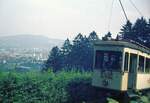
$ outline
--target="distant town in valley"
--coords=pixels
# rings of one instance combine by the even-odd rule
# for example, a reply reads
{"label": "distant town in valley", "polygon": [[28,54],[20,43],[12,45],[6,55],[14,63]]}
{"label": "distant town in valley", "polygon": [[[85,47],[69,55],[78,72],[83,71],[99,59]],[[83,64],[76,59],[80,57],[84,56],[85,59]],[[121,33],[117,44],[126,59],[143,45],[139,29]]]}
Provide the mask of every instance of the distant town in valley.
{"label": "distant town in valley", "polygon": [[44,62],[45,61],[47,60],[49,52],[53,46],[57,46],[55,45],[61,46],[63,42],[63,40],[50,39],[46,37],[42,36],[24,35],[20,36],[14,36],[0,37],[0,42],[4,42],[2,43],[0,43],[0,67],[3,67],[0,69],[7,70],[14,69],[19,67],[22,68],[30,68],[34,69],[39,70],[41,69]]}

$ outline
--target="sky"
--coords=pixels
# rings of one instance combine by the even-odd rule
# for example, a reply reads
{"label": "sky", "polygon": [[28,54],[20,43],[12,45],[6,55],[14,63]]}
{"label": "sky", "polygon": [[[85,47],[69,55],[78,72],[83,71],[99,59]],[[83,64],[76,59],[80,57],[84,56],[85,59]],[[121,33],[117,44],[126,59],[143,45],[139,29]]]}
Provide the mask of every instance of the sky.
{"label": "sky", "polygon": [[[0,36],[19,35],[29,34],[46,36],[50,38],[60,39],[64,39],[68,38],[73,39],[78,33],[82,33],[84,35],[89,35],[90,32],[95,31],[96,31],[99,36],[101,37],[109,31],[111,31],[113,35],[114,38],[118,32],[119,32],[122,25],[126,23],[126,20],[123,14],[121,7],[119,3],[119,0],[114,0],[113,4],[113,6],[112,7],[112,2],[113,0],[0,0]],[[132,0],[136,6],[140,11],[142,14],[141,16],[132,5],[131,6],[130,0],[122,0],[122,2],[128,17],[131,22],[135,22],[135,20],[139,17],[143,16],[147,19],[150,18],[150,0]]]}

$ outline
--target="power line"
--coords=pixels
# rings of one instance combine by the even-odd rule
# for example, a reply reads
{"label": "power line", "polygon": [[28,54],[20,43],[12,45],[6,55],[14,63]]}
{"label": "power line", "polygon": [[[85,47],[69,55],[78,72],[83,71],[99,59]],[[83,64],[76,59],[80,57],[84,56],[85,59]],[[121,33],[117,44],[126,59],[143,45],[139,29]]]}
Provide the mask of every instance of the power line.
{"label": "power line", "polygon": [[132,0],[129,0],[132,5],[137,11],[141,16],[143,16],[141,12],[140,11],[133,2]]}
{"label": "power line", "polygon": [[127,21],[128,21],[128,18],[125,11],[123,6],[121,0],[119,0],[119,2],[123,11],[124,14]]}
{"label": "power line", "polygon": [[108,24],[108,31],[111,31],[109,30],[110,28],[112,15],[112,12],[113,8],[114,0],[112,0],[111,7],[110,8],[110,12]]}

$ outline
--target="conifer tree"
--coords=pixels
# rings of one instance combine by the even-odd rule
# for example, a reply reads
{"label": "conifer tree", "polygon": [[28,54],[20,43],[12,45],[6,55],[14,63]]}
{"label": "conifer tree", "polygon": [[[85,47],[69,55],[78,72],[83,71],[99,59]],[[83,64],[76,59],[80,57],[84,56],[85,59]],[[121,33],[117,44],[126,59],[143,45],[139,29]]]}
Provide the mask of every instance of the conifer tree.
{"label": "conifer tree", "polygon": [[48,70],[50,68],[52,68],[54,72],[55,72],[61,69],[62,67],[62,57],[60,49],[56,46],[55,47],[54,46],[50,52],[48,59],[46,62],[45,66],[47,69]]}
{"label": "conifer tree", "polygon": [[62,58],[62,62],[63,68],[70,68],[70,60],[69,56],[72,50],[72,45],[69,39],[67,38],[64,42],[63,46],[61,48]]}
{"label": "conifer tree", "polygon": [[112,35],[111,32],[108,32],[103,38],[102,36],[102,40],[111,40],[112,39]]}
{"label": "conifer tree", "polygon": [[92,41],[99,40],[99,38],[96,32],[94,31],[90,33],[88,37],[88,40]]}
{"label": "conifer tree", "polygon": [[132,40],[139,43],[144,45],[150,48],[150,19],[147,23],[146,18],[145,20],[142,16],[141,18],[136,20],[136,21],[132,26],[132,22],[131,24],[128,20],[126,24],[122,26],[120,34],[122,35],[123,39],[128,40]]}
{"label": "conifer tree", "polygon": [[133,39],[134,36],[132,28],[132,23],[129,21],[128,20],[126,24],[122,26],[120,34],[121,34],[124,39]]}

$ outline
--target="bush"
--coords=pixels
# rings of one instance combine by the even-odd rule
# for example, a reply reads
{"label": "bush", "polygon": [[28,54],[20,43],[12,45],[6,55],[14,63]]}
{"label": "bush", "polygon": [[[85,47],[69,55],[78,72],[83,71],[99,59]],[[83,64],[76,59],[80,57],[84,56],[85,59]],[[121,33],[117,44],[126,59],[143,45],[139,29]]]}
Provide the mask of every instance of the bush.
{"label": "bush", "polygon": [[59,72],[54,74],[54,73],[50,71],[51,72],[46,73],[34,72],[21,73],[13,72],[9,73],[5,72],[1,73],[0,78],[0,102],[8,103],[12,102],[17,103],[70,103],[74,101],[74,102],[78,103],[86,100],[91,92],[87,93],[88,89],[92,87],[90,86],[91,82],[91,73],[86,72],[70,71],[69,72],[63,71]]}

